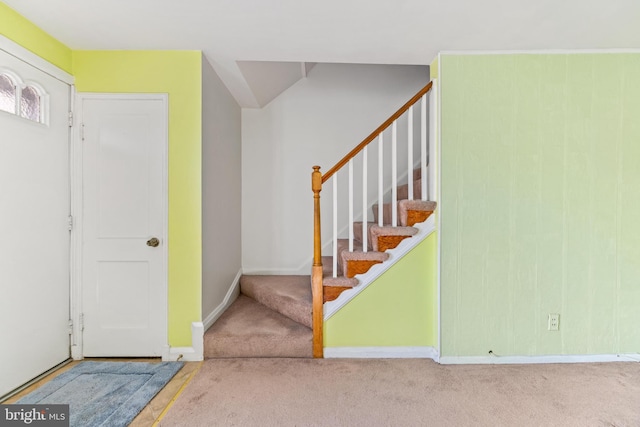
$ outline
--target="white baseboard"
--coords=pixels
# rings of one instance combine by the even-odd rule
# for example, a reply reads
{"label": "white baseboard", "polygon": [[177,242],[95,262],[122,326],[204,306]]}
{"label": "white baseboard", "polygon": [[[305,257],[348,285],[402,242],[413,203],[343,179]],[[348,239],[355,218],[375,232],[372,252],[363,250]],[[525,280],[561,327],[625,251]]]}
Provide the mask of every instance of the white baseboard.
{"label": "white baseboard", "polygon": [[205,317],[203,321],[204,327],[204,331],[208,330],[213,324],[235,300],[233,297],[237,295],[237,291],[239,288],[239,280],[243,273],[243,269],[240,269],[235,277],[226,294],[222,302],[209,314]]}
{"label": "white baseboard", "polygon": [[640,354],[634,353],[632,354],[611,354],[589,355],[555,355],[533,356],[441,356],[439,362],[442,364],[519,364],[580,363],[617,362],[640,362]]}
{"label": "white baseboard", "polygon": [[84,359],[84,356],[83,356],[81,347],[77,345],[72,345],[71,348],[71,358],[74,360],[80,360]]}
{"label": "white baseboard", "polygon": [[201,361],[205,358],[203,357],[204,337],[204,327],[202,322],[193,322],[191,327],[192,333],[192,347],[171,347],[167,346],[163,351],[162,360],[165,361],[188,361],[186,362]]}
{"label": "white baseboard", "polygon": [[426,346],[406,347],[401,346],[397,347],[324,347],[324,358],[428,358],[438,361],[438,351],[434,347]]}

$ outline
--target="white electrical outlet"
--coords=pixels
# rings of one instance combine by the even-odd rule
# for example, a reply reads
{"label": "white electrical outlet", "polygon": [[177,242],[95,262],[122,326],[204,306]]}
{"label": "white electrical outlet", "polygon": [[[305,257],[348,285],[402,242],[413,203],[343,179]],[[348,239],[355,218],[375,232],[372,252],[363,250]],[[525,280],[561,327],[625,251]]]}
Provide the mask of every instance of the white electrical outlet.
{"label": "white electrical outlet", "polygon": [[550,313],[548,316],[548,330],[551,331],[558,331],[559,329],[559,317],[560,315],[556,313]]}

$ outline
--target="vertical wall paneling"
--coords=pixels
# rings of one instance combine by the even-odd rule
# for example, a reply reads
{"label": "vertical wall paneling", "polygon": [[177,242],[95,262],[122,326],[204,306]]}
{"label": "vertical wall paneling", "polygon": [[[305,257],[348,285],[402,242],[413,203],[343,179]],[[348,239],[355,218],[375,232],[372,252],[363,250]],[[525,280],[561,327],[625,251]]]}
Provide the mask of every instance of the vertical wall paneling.
{"label": "vertical wall paneling", "polygon": [[[640,152],[640,86],[632,82],[640,73],[640,54],[441,55],[442,103],[442,264],[441,268],[442,354],[446,356],[486,356],[489,350],[502,355],[608,354],[640,351],[640,285],[640,223],[633,219],[640,207],[640,169],[636,165]],[[560,313],[560,331],[547,331],[547,314]]]}

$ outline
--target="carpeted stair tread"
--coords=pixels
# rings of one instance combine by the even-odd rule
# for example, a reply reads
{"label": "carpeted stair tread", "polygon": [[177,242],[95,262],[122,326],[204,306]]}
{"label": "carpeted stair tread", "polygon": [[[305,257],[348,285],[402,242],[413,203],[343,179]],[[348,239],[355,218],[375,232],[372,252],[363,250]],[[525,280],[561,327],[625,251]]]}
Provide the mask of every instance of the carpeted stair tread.
{"label": "carpeted stair tread", "polygon": [[[339,274],[343,274],[344,270],[344,267],[342,253],[344,252],[349,253],[349,239],[337,239],[337,243],[338,271]],[[362,251],[362,243],[354,238],[353,247],[353,251]]]}
{"label": "carpeted stair tread", "polygon": [[373,225],[370,229],[370,234],[373,248],[374,252],[379,250],[378,243],[378,237],[383,236],[412,236],[418,233],[418,229],[414,227],[398,226],[399,227]]}
{"label": "carpeted stair tread", "polygon": [[400,225],[405,226],[407,225],[408,211],[435,211],[437,203],[433,201],[411,200],[402,200],[398,202],[398,214]]}
{"label": "carpeted stair tread", "polygon": [[[397,187],[397,200],[408,199],[408,183]],[[413,181],[413,199],[417,200],[421,199],[421,181],[422,180],[418,179]]]}
{"label": "carpeted stair tread", "polygon": [[433,201],[411,200],[400,200],[399,203],[400,207],[405,206],[405,208],[409,209],[424,210],[428,210],[435,211],[437,206],[437,202]]}
{"label": "carpeted stair tread", "polygon": [[343,264],[347,261],[375,261],[384,262],[389,258],[389,254],[385,252],[369,251],[365,252],[361,251],[355,251],[351,252],[347,251],[343,251],[342,256]]}
{"label": "carpeted stair tread", "polygon": [[310,328],[312,327],[312,305],[311,280],[309,275],[243,275],[240,279],[240,285],[241,293],[250,297],[269,308],[287,317]]}
{"label": "carpeted stair tread", "polygon": [[[354,222],[353,227],[354,236],[354,240],[360,243],[360,248],[362,248],[363,238],[363,231],[362,222]],[[370,231],[372,226],[377,224],[374,222],[367,222],[367,244],[368,250],[373,250],[371,238],[371,233]]]}
{"label": "carpeted stair tread", "polygon": [[351,287],[355,286],[360,283],[357,279],[344,277],[342,269],[340,263],[338,263],[337,268],[337,273],[335,279],[333,276],[333,257],[327,256],[322,258],[323,266],[323,285],[326,286]]}
{"label": "carpeted stair tread", "polygon": [[[418,229],[413,227],[400,226],[394,227],[390,225],[386,225],[380,226],[376,223],[372,222],[367,222],[367,228],[368,232],[367,237],[367,245],[369,251],[379,251],[379,237],[384,236],[412,236],[418,233]],[[357,249],[361,251],[362,245],[362,222],[354,222],[354,238],[358,243],[359,245]]]}
{"label": "carpeted stair tread", "polygon": [[342,275],[336,277],[332,277],[332,275],[328,275],[323,277],[323,286],[340,287],[353,287],[359,285],[359,280],[355,278],[348,278]]}
{"label": "carpeted stair tread", "polygon": [[422,176],[421,173],[421,168],[417,168],[413,170],[413,177],[414,181],[419,180],[420,180]]}
{"label": "carpeted stair tread", "polygon": [[[406,220],[407,216],[407,210],[434,211],[437,203],[432,201],[412,200],[399,200],[397,201],[398,225],[403,226],[407,224]],[[391,224],[392,212],[391,203],[385,203],[383,206],[383,223],[387,225]],[[378,205],[374,204],[372,207],[374,222],[378,224]]]}
{"label": "carpeted stair tread", "polygon": [[[340,256],[341,251],[348,251],[349,241],[349,240],[345,238],[346,239],[337,239],[338,249],[338,256]],[[354,251],[358,250],[361,251],[362,249],[362,242],[354,238],[354,242],[353,249]]]}
{"label": "carpeted stair tread", "polygon": [[341,253],[342,263],[344,266],[344,276],[353,278],[355,275],[367,273],[373,265],[384,262],[389,258],[389,254],[385,252],[367,251],[368,252],[358,251],[349,252],[348,250]]}
{"label": "carpeted stair tread", "polygon": [[205,358],[246,357],[312,357],[312,333],[311,329],[280,314],[259,303],[248,296],[240,295],[235,301],[204,335],[204,352]]}
{"label": "carpeted stair tread", "polygon": [[[331,256],[324,256],[322,257],[323,269],[323,276],[324,278],[331,277],[333,274],[333,257]],[[343,274],[342,271],[340,264],[338,264],[337,271],[337,276],[341,276]]]}
{"label": "carpeted stair tread", "polygon": [[[391,224],[392,222],[392,210],[391,203],[384,203],[383,206],[383,224]],[[373,218],[375,223],[378,223],[379,216],[378,213],[378,204],[374,204],[372,207],[373,214]],[[398,223],[400,223],[400,221],[398,218]]]}
{"label": "carpeted stair tread", "polygon": [[411,236],[417,234],[418,229],[414,227],[402,226],[398,226],[394,227],[390,225],[385,225],[381,226],[373,224],[370,228],[372,234],[377,236],[384,235],[409,235]]}
{"label": "carpeted stair tread", "polygon": [[[338,270],[340,273],[344,273],[346,263],[350,261],[366,261],[385,262],[390,256],[385,252],[379,252],[371,250],[364,252],[362,249],[362,243],[354,239],[354,247],[352,253],[348,249],[348,239],[338,239]],[[344,285],[335,285],[339,287]]]}
{"label": "carpeted stair tread", "polygon": [[336,299],[346,290],[353,288],[359,284],[359,280],[354,278],[348,278],[344,276],[339,276],[335,277],[329,276],[324,276],[323,279],[323,302],[327,302],[332,301]]}

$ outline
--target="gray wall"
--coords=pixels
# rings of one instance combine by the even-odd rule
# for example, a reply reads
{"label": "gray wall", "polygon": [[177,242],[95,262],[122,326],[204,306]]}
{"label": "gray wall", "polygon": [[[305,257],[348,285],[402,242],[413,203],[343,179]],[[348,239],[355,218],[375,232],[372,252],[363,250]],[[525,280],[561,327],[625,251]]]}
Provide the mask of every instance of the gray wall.
{"label": "gray wall", "polygon": [[[335,64],[317,64],[310,73],[261,109],[242,109],[242,144],[243,186],[242,190],[243,270],[248,273],[273,274],[309,274],[313,249],[313,196],[310,178],[313,165],[320,165],[324,173],[429,82],[429,66]],[[329,214],[331,196],[330,187],[322,191],[323,214]],[[323,229],[323,242],[330,242],[331,227],[327,224]],[[406,124],[400,124],[398,140],[405,141]],[[399,159],[406,158],[406,144],[399,144]],[[346,230],[346,215],[340,215],[344,222],[338,228]],[[376,185],[369,185],[370,192],[375,192]],[[356,199],[356,213],[362,211]]]}
{"label": "gray wall", "polygon": [[[222,303],[241,267],[241,109],[204,56],[202,63],[202,149],[203,211],[202,215],[203,227],[203,267],[202,310],[204,322]],[[235,296],[228,301],[235,300]]]}

